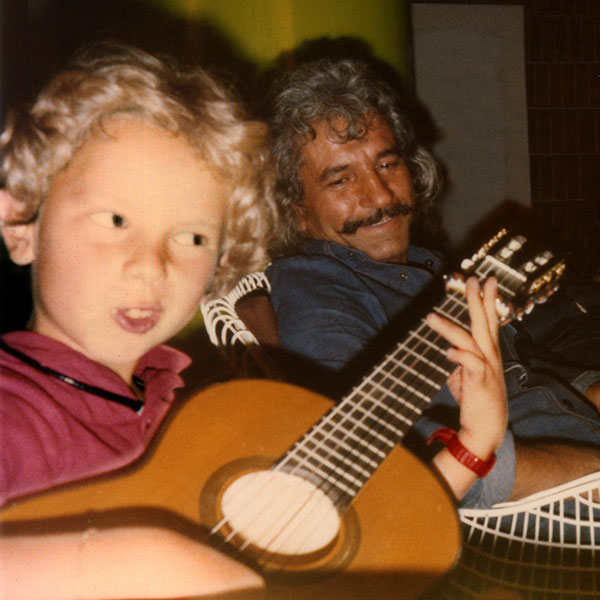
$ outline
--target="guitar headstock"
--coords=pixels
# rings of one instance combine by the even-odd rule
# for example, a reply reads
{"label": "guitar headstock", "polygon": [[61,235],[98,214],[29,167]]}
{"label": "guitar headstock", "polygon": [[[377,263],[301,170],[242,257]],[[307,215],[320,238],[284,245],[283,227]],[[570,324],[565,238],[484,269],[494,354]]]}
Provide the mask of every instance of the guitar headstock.
{"label": "guitar headstock", "polygon": [[502,298],[504,307],[500,312],[502,323],[515,319],[520,319],[532,310],[536,303],[544,302],[558,287],[558,282],[565,270],[565,261],[550,251],[530,242],[522,235],[508,235],[507,229],[502,229],[476,252],[471,258],[462,261],[461,267],[467,276],[476,275],[481,281],[493,275],[497,278],[499,294]]}

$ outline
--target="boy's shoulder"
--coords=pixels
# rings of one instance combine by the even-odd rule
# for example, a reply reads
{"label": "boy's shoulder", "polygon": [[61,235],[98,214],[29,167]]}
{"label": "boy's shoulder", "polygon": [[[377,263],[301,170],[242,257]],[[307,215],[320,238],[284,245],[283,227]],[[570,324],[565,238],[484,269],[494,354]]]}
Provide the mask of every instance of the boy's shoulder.
{"label": "boy's shoulder", "polygon": [[[64,380],[81,381],[91,386],[100,387],[118,393],[126,392],[128,388],[121,378],[107,367],[96,362],[59,341],[35,332],[25,331],[15,331],[3,335],[0,339],[0,368],[2,375],[0,386],[2,393],[31,399],[34,397],[67,398],[74,395],[81,395],[81,388]],[[174,387],[179,387],[180,378],[178,374],[190,364],[190,359],[183,352],[160,344],[152,349],[139,359],[135,374],[143,380],[151,375],[155,378],[157,373],[174,380]]]}

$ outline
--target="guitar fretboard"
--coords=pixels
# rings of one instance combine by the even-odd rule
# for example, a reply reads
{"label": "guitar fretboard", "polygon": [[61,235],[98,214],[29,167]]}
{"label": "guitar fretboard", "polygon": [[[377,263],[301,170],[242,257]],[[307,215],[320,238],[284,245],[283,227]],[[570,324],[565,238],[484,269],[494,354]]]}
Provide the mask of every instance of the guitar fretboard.
{"label": "guitar fretboard", "polygon": [[[348,505],[395,446],[419,417],[446,381],[455,366],[444,355],[450,345],[422,320],[417,327],[409,332],[371,373],[365,377],[344,399],[337,404],[298,441],[277,464],[276,468],[314,474],[322,483],[320,487],[342,507]],[[434,307],[435,312],[468,329],[468,314],[464,295],[450,290],[443,301]]]}
{"label": "guitar fretboard", "polygon": [[[359,491],[432,401],[456,366],[445,357],[450,344],[421,320],[369,374],[345,397],[329,411],[272,467],[276,470],[281,469],[319,482],[319,487],[342,509],[348,506]],[[522,283],[522,276],[491,257],[487,257],[475,270],[481,280],[492,273],[498,278],[500,291],[510,299]],[[442,301],[432,308],[434,312],[469,330],[468,308],[463,293],[449,289]]]}

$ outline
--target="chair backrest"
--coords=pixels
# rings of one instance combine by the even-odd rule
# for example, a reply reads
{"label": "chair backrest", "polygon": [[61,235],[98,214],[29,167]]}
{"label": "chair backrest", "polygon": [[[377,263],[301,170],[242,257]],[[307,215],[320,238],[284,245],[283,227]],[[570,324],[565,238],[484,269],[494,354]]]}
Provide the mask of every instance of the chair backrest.
{"label": "chair backrest", "polygon": [[270,283],[264,272],[254,272],[243,277],[230,292],[223,296],[210,301],[201,303],[201,309],[205,324],[210,340],[214,345],[224,347],[240,344],[246,345],[253,344],[266,344],[274,346],[279,344],[276,316],[271,304],[269,296],[271,288]]}

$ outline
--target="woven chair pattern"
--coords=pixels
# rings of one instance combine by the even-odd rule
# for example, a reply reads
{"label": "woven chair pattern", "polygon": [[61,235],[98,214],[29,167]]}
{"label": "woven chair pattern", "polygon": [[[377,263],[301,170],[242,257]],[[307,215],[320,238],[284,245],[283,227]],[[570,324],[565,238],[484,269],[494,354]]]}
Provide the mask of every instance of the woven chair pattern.
{"label": "woven chair pattern", "polygon": [[235,305],[238,300],[246,295],[259,290],[271,291],[270,283],[264,272],[255,272],[247,275],[240,280],[232,290],[223,296],[213,300],[201,303],[201,309],[205,324],[211,343],[217,346],[229,346],[237,343],[246,344],[258,344],[256,337],[247,328],[236,312]]}
{"label": "woven chair pattern", "polygon": [[600,471],[538,493],[519,501],[499,504],[489,509],[459,509],[459,515],[463,528],[464,544],[460,562],[426,598],[431,599],[473,600],[485,598],[536,600],[588,599],[600,597]]}

